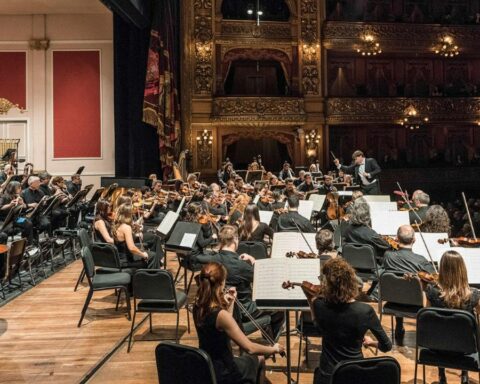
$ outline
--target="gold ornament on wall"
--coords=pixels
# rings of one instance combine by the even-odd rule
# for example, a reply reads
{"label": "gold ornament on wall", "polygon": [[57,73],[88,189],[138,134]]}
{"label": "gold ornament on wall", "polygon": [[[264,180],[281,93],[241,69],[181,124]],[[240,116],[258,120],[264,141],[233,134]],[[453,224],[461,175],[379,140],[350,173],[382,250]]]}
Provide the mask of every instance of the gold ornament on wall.
{"label": "gold ornament on wall", "polygon": [[211,165],[212,155],[212,148],[213,140],[212,131],[205,129],[203,131],[198,133],[196,138],[197,146],[197,157],[200,164],[204,167]]}
{"label": "gold ornament on wall", "polygon": [[5,98],[0,98],[0,115],[2,115],[7,114],[10,110],[11,109],[15,108],[19,110],[22,114],[24,111],[24,109],[23,109],[17,104],[12,103],[12,102]]}

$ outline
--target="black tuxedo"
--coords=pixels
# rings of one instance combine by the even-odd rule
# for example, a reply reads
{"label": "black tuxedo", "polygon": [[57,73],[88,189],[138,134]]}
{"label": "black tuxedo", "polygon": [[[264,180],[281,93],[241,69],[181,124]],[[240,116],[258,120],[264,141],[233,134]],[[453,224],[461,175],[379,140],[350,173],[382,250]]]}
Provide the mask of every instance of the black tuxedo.
{"label": "black tuxedo", "polygon": [[[355,183],[362,186],[362,191],[366,194],[380,194],[379,179],[379,174],[381,173],[381,169],[377,162],[374,158],[365,158],[365,173],[369,173],[369,177],[366,177],[367,181],[373,184],[364,185],[359,173],[360,165],[354,164],[349,166],[341,165],[340,169],[349,174],[354,175],[354,179]],[[372,183],[375,179],[376,181]]]}

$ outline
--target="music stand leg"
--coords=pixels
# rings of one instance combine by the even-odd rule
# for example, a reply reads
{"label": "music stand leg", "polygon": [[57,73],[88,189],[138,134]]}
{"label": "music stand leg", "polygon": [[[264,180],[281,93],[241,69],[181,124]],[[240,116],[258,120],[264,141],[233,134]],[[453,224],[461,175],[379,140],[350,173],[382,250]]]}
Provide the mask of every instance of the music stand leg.
{"label": "music stand leg", "polygon": [[291,384],[292,383],[291,376],[291,353],[290,332],[290,318],[289,316],[290,312],[289,310],[285,310],[286,323],[286,348],[287,354],[286,352],[287,368],[287,384]]}

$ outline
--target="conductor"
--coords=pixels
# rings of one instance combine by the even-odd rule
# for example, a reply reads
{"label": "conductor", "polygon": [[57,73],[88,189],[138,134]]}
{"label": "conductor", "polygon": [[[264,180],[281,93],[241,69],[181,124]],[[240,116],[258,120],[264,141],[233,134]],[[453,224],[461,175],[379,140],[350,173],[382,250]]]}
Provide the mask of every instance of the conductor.
{"label": "conductor", "polygon": [[376,195],[380,194],[379,175],[381,173],[381,169],[377,162],[374,158],[366,158],[363,152],[357,149],[352,155],[353,164],[349,166],[341,165],[339,160],[335,157],[334,163],[338,169],[350,174],[354,174],[355,184],[361,185],[362,191],[365,195]]}

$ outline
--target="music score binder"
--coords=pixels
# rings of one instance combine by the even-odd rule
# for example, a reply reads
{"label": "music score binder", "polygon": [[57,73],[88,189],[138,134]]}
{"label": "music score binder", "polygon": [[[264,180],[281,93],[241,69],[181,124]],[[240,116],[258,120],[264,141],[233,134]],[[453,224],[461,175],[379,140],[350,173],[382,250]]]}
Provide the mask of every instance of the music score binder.
{"label": "music score binder", "polygon": [[195,244],[199,234],[201,230],[201,225],[197,223],[187,222],[177,222],[172,232],[165,245],[165,249],[171,251],[179,253],[187,253],[191,252]]}

